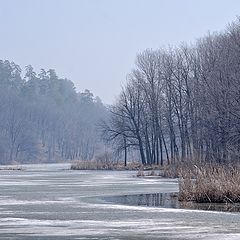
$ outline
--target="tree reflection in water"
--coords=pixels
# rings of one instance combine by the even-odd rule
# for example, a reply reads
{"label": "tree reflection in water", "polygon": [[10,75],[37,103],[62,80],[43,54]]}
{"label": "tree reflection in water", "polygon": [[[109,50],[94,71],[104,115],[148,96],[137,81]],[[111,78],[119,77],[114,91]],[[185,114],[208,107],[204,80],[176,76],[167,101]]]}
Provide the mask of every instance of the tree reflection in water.
{"label": "tree reflection in water", "polygon": [[104,197],[103,199],[108,202],[119,204],[129,205],[134,206],[145,206],[154,207],[173,208],[187,209],[204,210],[213,211],[236,212],[240,212],[240,205],[238,204],[224,204],[206,203],[184,202],[182,202],[178,201],[177,193],[149,193],[151,194],[146,194],[126,195],[118,196]]}

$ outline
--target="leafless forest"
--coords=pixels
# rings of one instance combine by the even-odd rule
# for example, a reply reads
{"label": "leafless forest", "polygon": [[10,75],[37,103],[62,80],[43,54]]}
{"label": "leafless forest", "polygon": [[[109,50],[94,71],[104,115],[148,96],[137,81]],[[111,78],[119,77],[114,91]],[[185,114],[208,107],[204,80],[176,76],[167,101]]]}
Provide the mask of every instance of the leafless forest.
{"label": "leafless forest", "polygon": [[105,106],[98,97],[94,97],[89,90],[78,94],[72,81],[58,77],[54,70],[42,70],[37,74],[30,64],[23,73],[17,64],[7,61],[0,61],[0,160],[2,164],[18,162],[51,162],[76,159],[89,160],[95,158],[98,153],[105,149],[104,142],[108,144],[107,148],[111,151],[124,154],[126,162],[129,151],[134,151],[139,154],[142,164],[161,164],[193,159],[201,161],[212,161],[222,163],[233,161],[239,161],[240,153],[240,19],[237,19],[222,32],[209,34],[198,40],[192,45],[184,43],[177,47],[171,47],[154,50],[148,49],[137,55],[135,69],[127,76],[127,83],[123,87],[117,101],[110,107]]}
{"label": "leafless forest", "polygon": [[222,32],[218,33],[208,34],[191,45],[184,43],[177,47],[153,50],[148,49],[137,55],[135,68],[128,76],[127,84],[123,88],[118,100],[112,107],[110,121],[103,124],[103,134],[106,140],[110,142],[120,151],[125,151],[126,156],[129,149],[138,149],[143,164],[161,164],[194,159],[200,161],[212,161],[222,163],[233,161],[239,161],[240,153],[240,26],[240,19],[237,19]]}

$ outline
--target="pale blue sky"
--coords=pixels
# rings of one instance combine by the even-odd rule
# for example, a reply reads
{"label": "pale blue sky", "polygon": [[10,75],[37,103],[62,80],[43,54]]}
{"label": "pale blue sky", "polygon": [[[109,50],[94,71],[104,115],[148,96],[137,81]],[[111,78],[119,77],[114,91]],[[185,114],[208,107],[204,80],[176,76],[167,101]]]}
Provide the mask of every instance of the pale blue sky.
{"label": "pale blue sky", "polygon": [[136,54],[147,48],[157,48],[168,44],[175,45],[184,41],[191,42],[204,35],[209,31],[218,31],[224,29],[226,25],[236,18],[240,13],[240,0],[235,0],[0,0],[0,59],[6,59],[17,62],[22,68],[31,63],[37,72],[42,68],[54,68],[60,77],[66,77],[72,80],[79,91],[89,88],[95,95],[100,96],[105,103],[112,103],[120,91],[121,84],[125,81],[126,75],[133,68]]}

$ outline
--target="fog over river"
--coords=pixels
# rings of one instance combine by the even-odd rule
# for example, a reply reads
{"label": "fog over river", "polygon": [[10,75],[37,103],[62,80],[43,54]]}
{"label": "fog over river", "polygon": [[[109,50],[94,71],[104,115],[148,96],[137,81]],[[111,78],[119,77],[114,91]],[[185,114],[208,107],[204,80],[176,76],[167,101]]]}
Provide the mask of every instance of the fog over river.
{"label": "fog over river", "polygon": [[145,206],[138,206],[109,202],[105,199],[111,196],[152,193],[169,193],[178,191],[178,183],[176,179],[147,179],[134,177],[137,172],[125,171],[71,171],[68,164],[45,164],[40,165],[23,165],[23,171],[10,171],[4,170],[0,171],[0,239],[22,239],[26,240],[33,239],[52,239],[56,240],[65,239],[217,239],[240,239],[240,213],[180,209]]}

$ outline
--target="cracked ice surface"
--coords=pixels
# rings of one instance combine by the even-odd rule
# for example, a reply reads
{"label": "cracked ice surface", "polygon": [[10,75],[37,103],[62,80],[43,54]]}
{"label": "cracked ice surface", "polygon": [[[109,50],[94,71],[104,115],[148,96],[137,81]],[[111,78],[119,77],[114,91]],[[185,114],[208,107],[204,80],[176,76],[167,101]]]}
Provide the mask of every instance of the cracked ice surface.
{"label": "cracked ice surface", "polygon": [[169,179],[146,179],[133,177],[137,173],[122,171],[118,172],[110,171],[69,171],[69,164],[57,164],[43,165],[23,165],[24,171],[0,171],[0,239],[39,239],[52,239],[56,240],[69,239],[210,239],[217,240],[240,239],[240,213],[211,212],[192,210],[135,206],[107,203],[100,197],[129,194],[177,192],[178,188],[177,180]]}

